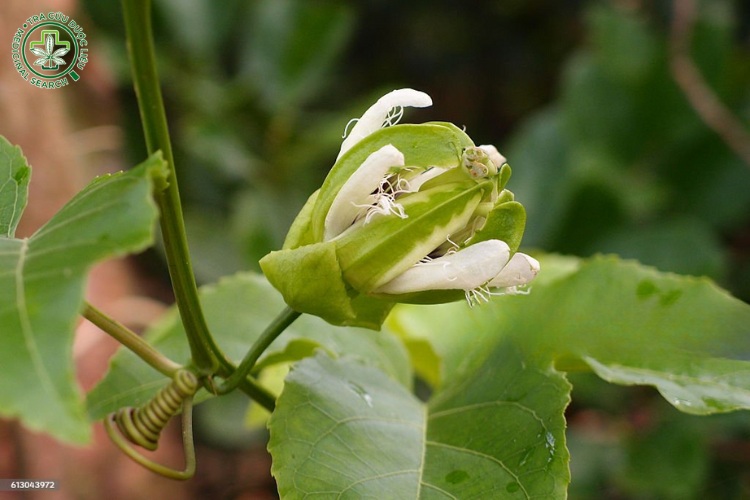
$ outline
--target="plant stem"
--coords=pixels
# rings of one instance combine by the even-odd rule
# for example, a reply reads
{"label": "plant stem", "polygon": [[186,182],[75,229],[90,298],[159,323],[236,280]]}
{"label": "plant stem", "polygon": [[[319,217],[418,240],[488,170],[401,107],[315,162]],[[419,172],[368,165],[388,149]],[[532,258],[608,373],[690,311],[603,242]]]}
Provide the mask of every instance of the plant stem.
{"label": "plant stem", "polygon": [[151,25],[151,0],[122,0],[123,11],[135,90],[137,95],[147,148],[150,154],[160,149],[169,167],[168,187],[154,194],[162,214],[160,220],[166,258],[179,311],[186,333],[195,367],[204,374],[215,374],[223,356],[208,329],[199,300],[188,247],[169,132],[157,74]]}
{"label": "plant stem", "polygon": [[107,315],[89,303],[85,303],[82,314],[86,319],[111,336],[142,359],[156,370],[169,377],[173,377],[178,370],[182,368],[179,364],[171,360],[156,350],[138,335],[123,325]]}
{"label": "plant stem", "polygon": [[274,412],[276,400],[275,396],[266,389],[260,385],[251,377],[246,377],[239,385],[239,389],[254,401],[262,406],[270,413]]}
{"label": "plant stem", "polygon": [[224,383],[217,388],[218,394],[223,394],[232,391],[241,384],[247,377],[254,366],[258,359],[270,344],[290,325],[302,314],[287,307],[279,314],[254,343],[249,350],[236,370],[226,379]]}

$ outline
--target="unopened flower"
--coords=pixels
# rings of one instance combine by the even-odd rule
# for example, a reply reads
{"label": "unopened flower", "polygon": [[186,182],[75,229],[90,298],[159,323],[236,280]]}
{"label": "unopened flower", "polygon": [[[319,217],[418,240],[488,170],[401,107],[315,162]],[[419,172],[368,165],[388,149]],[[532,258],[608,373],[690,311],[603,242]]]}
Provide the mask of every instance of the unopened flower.
{"label": "unopened flower", "polygon": [[261,259],[262,270],[291,307],[299,311],[319,315],[330,322],[378,328],[393,305],[398,302],[439,303],[465,298],[471,303],[488,300],[492,294],[512,292],[531,281],[540,269],[537,260],[517,251],[525,224],[525,210],[505,188],[511,169],[493,145],[476,146],[464,132],[450,123],[395,124],[404,107],[428,107],[432,101],[425,93],[402,88],[385,95],[360,118],[344,140],[337,161],[320,189],[312,195],[293,224],[282,249]]}

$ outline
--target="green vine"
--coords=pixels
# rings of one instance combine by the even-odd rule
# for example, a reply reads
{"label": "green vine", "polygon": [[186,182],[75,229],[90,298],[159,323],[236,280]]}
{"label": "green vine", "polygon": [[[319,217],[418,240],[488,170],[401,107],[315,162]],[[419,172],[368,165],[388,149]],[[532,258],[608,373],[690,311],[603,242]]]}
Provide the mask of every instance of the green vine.
{"label": "green vine", "polygon": [[161,150],[169,168],[168,187],[154,194],[162,214],[160,221],[165,252],[177,304],[190,347],[193,363],[200,372],[206,374],[216,373],[225,359],[210,333],[200,303],[190,257],[182,211],[177,179],[166,116],[157,73],[151,24],[151,0],[123,0],[122,4],[134,86],[137,95],[147,148],[150,153]]}

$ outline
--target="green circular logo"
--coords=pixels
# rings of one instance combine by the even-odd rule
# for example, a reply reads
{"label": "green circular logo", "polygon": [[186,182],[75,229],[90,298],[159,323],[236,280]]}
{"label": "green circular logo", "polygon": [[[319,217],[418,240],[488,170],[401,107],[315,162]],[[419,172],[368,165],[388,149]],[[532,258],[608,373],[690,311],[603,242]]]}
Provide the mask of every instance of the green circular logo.
{"label": "green circular logo", "polygon": [[18,73],[29,83],[40,88],[60,88],[78,80],[81,73],[88,61],[88,42],[82,27],[69,17],[59,12],[51,12],[30,16],[14,33],[11,45],[11,57]]}
{"label": "green circular logo", "polygon": [[57,22],[45,22],[37,25],[27,33],[23,40],[24,51],[23,56],[24,62],[32,73],[40,78],[51,79],[60,78],[73,71],[79,52],[79,48],[74,34],[65,26]]}

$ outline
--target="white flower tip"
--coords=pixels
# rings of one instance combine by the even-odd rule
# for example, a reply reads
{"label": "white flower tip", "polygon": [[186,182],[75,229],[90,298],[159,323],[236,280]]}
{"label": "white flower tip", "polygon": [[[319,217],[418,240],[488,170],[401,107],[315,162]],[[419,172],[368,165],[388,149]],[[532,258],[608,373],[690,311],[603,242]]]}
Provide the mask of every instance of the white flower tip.
{"label": "white flower tip", "polygon": [[399,294],[433,290],[461,290],[468,291],[484,285],[501,271],[508,261],[510,252],[509,246],[505,242],[498,240],[486,240],[467,247],[460,250],[426,262],[421,262],[413,266],[397,277],[381,286],[376,292],[380,293]]}
{"label": "white flower tip", "polygon": [[423,92],[408,88],[404,88],[391,91],[383,96],[364,113],[354,126],[342,143],[341,149],[339,153],[339,157],[361,140],[382,127],[392,109],[399,107],[427,107],[432,105],[432,100],[429,95]]}
{"label": "white flower tip", "polygon": [[501,154],[499,152],[494,145],[481,145],[478,147],[488,155],[495,166],[500,167],[507,162],[506,158]]}
{"label": "white flower tip", "polygon": [[426,93],[409,88],[403,88],[394,90],[380,98],[377,103],[384,105],[389,106],[389,110],[394,107],[398,106],[405,107],[415,107],[419,108],[428,107],[433,104],[431,97]]}
{"label": "white flower tip", "polygon": [[519,252],[514,255],[507,264],[497,276],[488,283],[489,287],[508,288],[527,284],[533,280],[540,271],[540,264],[537,260],[530,256]]}

